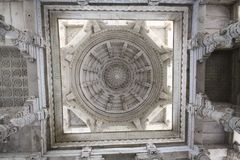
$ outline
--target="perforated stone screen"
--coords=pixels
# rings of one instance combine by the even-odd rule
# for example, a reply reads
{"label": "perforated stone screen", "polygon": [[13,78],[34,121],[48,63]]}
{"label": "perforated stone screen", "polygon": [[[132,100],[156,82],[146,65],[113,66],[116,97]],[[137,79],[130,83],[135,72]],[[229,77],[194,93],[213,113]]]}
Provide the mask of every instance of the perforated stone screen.
{"label": "perforated stone screen", "polygon": [[14,107],[23,106],[23,105],[25,101],[28,97],[28,86],[27,67],[27,62],[25,58],[20,54],[19,50],[13,47],[0,47],[0,107]]}

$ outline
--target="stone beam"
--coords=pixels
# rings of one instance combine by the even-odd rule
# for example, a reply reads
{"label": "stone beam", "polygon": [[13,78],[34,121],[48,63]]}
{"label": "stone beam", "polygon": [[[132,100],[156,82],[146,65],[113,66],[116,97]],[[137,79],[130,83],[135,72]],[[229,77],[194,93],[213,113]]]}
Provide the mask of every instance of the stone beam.
{"label": "stone beam", "polygon": [[18,48],[23,55],[25,57],[32,61],[36,59],[37,55],[36,55],[38,47],[39,48],[43,48],[45,47],[45,43],[42,37],[36,34],[26,31],[21,31],[17,29],[12,26],[7,24],[2,20],[0,20],[0,38],[4,40],[3,43],[3,44],[8,45],[10,45]]}
{"label": "stone beam", "polygon": [[225,28],[224,28],[219,31],[212,34],[204,33],[198,33],[194,38],[189,41],[188,49],[195,51],[195,54],[197,54],[197,60],[199,60],[201,62],[207,59],[215,49],[220,48],[231,48],[233,45],[234,39],[240,37],[240,22],[235,22],[237,23],[234,23]]}
{"label": "stone beam", "polygon": [[197,94],[196,99],[196,101],[195,110],[198,116],[202,118],[208,118],[214,120],[220,124],[221,124],[224,126],[224,130],[227,132],[231,132],[234,130],[239,133],[240,133],[240,117],[237,117],[233,116],[233,109],[229,108],[225,108],[225,110],[224,112],[220,111],[217,110],[215,105],[210,101],[206,95],[201,94]]}

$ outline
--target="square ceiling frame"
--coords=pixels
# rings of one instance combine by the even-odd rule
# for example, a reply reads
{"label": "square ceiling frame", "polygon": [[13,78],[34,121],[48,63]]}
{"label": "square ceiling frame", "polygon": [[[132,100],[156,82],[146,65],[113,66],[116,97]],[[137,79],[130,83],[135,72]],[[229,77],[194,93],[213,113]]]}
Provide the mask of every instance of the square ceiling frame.
{"label": "square ceiling frame", "polygon": [[[43,5],[43,23],[47,46],[46,50],[47,72],[48,96],[48,103],[50,115],[49,123],[50,127],[50,144],[51,148],[94,146],[100,146],[133,145],[150,143],[161,144],[168,144],[186,142],[186,102],[187,64],[187,46],[188,24],[188,7],[162,6],[95,6],[47,5]],[[174,22],[174,47],[173,51],[174,55],[173,66],[174,70],[173,77],[173,129],[170,131],[151,131],[121,132],[99,133],[77,134],[63,134],[63,111],[61,103],[61,84],[60,57],[60,52],[58,30],[58,19],[109,19],[148,20],[169,20]]]}

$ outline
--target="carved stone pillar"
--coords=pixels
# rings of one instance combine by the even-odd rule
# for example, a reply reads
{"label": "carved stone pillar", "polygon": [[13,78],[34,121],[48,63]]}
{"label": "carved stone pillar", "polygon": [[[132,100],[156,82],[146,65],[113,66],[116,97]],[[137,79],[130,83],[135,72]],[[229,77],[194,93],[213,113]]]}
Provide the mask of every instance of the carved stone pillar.
{"label": "carved stone pillar", "polygon": [[214,105],[212,103],[207,97],[206,95],[201,94],[197,94],[196,100],[196,104],[195,108],[197,115],[201,117],[202,118],[208,118],[216,121],[224,126],[224,130],[228,132],[232,132],[234,130],[239,133],[240,133],[240,118],[238,117],[233,116],[233,110],[230,108],[226,108],[224,112],[216,110]]}
{"label": "carved stone pillar", "polygon": [[38,120],[46,119],[47,117],[47,111],[45,110],[39,110],[38,107],[38,99],[36,98],[28,100],[27,100],[21,110],[19,111],[14,115],[8,115],[7,113],[2,116],[0,114],[0,143],[4,143],[7,142],[8,137],[17,132],[18,130],[27,125],[29,125],[35,121]]}

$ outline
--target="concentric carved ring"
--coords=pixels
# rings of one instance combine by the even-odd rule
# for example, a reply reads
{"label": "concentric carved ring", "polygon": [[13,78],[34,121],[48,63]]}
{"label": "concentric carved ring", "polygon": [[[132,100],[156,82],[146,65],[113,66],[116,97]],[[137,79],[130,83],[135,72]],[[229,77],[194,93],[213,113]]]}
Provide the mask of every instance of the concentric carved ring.
{"label": "concentric carved ring", "polygon": [[74,54],[74,59],[71,65],[72,70],[71,73],[72,91],[76,97],[78,103],[90,114],[103,120],[110,121],[126,121],[134,119],[138,115],[143,113],[155,104],[162,87],[162,63],[159,55],[155,52],[151,46],[147,44],[142,35],[128,30],[104,30],[93,35],[83,43],[82,43]]}

